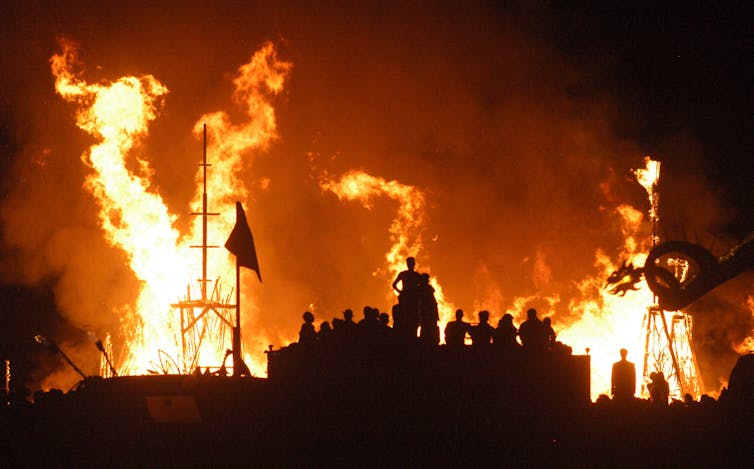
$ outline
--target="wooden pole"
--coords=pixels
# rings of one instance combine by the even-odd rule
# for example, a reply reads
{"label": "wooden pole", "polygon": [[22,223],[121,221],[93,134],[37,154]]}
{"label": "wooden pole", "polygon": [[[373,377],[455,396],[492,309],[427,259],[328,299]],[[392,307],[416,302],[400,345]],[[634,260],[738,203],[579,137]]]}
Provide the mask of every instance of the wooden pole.
{"label": "wooden pole", "polygon": [[241,350],[240,311],[241,307],[240,280],[240,268],[237,256],[236,257],[236,320],[232,335],[233,349],[233,376],[241,376],[244,372],[246,368],[241,356]]}

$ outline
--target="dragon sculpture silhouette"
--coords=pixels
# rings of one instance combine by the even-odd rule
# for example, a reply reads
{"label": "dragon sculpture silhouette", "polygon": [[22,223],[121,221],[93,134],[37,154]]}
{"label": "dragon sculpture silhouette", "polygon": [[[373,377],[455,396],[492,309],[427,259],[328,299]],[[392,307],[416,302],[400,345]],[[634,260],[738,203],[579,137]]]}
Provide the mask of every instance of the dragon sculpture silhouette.
{"label": "dragon sculpture silhouette", "polygon": [[[606,287],[610,288],[610,293],[622,296],[631,290],[636,290],[643,276],[650,289],[657,297],[659,306],[667,311],[677,311],[686,307],[716,287],[754,266],[754,233],[750,233],[744,240],[718,259],[704,247],[685,241],[669,241],[657,245],[650,252],[643,267],[637,267],[630,263],[623,262],[620,268],[612,273],[607,280]],[[682,271],[679,276],[679,265]]]}

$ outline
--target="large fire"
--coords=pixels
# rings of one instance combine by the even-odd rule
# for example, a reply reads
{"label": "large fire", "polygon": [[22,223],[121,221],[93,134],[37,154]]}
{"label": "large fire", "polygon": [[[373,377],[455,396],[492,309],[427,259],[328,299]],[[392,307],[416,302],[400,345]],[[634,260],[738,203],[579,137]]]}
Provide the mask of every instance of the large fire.
{"label": "large fire", "polygon": [[[100,224],[107,241],[127,253],[131,270],[142,286],[138,299],[130,309],[112,312],[120,317],[126,343],[118,368],[120,373],[141,374],[154,370],[165,372],[190,372],[180,363],[182,330],[173,304],[179,298],[190,299],[199,288],[193,278],[200,269],[198,257],[189,250],[201,228],[201,220],[197,219],[190,236],[174,228],[178,214],[191,210],[171,211],[150,181],[151,171],[148,157],[138,154],[139,144],[147,137],[149,123],[155,119],[169,89],[151,75],[123,77],[110,83],[88,83],[76,75],[76,49],[64,41],[62,52],[51,58],[58,94],[77,105],[77,125],[99,141],[82,155],[83,162],[92,169],[85,186],[98,203]],[[220,214],[209,221],[208,244],[222,244],[234,225],[234,200],[246,201],[250,193],[239,174],[250,151],[265,150],[277,136],[275,114],[269,97],[281,92],[292,65],[278,59],[274,46],[268,42],[238,69],[233,98],[247,119],[235,125],[227,112],[219,111],[201,116],[193,130],[199,136],[205,123],[209,132],[207,187],[211,198],[209,211]],[[588,350],[592,357],[592,396],[609,392],[611,363],[616,362],[619,348],[628,348],[636,362],[642,351],[641,319],[653,296],[646,286],[621,296],[610,295],[604,285],[606,277],[616,268],[615,259],[600,249],[596,249],[593,274],[576,282],[579,293],[567,306],[575,320],[554,321],[560,340],[572,346],[577,354]],[[353,170],[337,178],[322,175],[319,186],[342,200],[358,201],[369,210],[375,197],[386,197],[397,203],[394,219],[385,232],[392,246],[385,255],[386,267],[377,267],[375,274],[385,278],[386,299],[395,301],[388,285],[405,266],[405,257],[416,256],[421,271],[429,271],[430,260],[422,241],[428,211],[424,192],[415,186]],[[646,220],[641,212],[626,204],[613,208],[622,225],[623,237],[621,257],[637,265],[642,265],[653,240],[637,236]],[[210,279],[222,279],[227,285],[216,283],[212,290],[213,298],[229,298],[234,276],[233,261],[225,252],[214,251],[209,260]],[[527,303],[539,303],[541,317],[551,315],[561,299],[557,294],[545,297],[530,296],[512,299],[508,307],[490,313],[493,324],[508,311],[521,322]],[[227,343],[223,335],[209,335],[197,363],[204,366],[221,364]],[[656,221],[657,199],[653,189],[660,166],[647,157],[647,167],[635,173],[650,195],[650,220]],[[440,310],[441,331],[452,316],[455,307],[445,296],[438,278],[431,277]],[[255,375],[263,374],[265,365],[259,349],[244,357]],[[192,209],[202,205],[202,171],[198,171]],[[257,313],[253,298],[244,296],[245,310]],[[489,298],[477,298],[475,308],[496,302]],[[254,344],[273,342],[256,336]]]}
{"label": "large fire", "polygon": [[[186,371],[182,365],[181,328],[178,314],[171,306],[187,289],[202,290],[191,279],[200,270],[198,257],[190,255],[189,245],[198,243],[190,236],[182,236],[174,227],[176,217],[150,183],[149,159],[135,154],[139,143],[147,136],[149,123],[155,119],[167,87],[150,75],[123,77],[111,83],[93,84],[78,78],[75,69],[77,63],[76,48],[63,40],[61,53],[51,57],[52,71],[56,78],[56,89],[63,98],[77,104],[77,125],[100,141],[82,155],[82,161],[92,169],[85,186],[98,201],[101,227],[107,240],[127,253],[131,270],[142,286],[138,299],[132,310],[118,311],[127,340],[118,371],[125,374],[142,374],[151,370],[168,371]],[[234,100],[242,106],[248,121],[234,126],[225,112],[218,112],[202,116],[194,130],[199,133],[203,122],[209,123],[211,164],[207,180],[208,192],[212,194],[211,209],[219,214],[208,226],[209,243],[223,243],[235,221],[234,201],[245,200],[248,194],[242,178],[235,177],[243,165],[243,156],[251,150],[264,149],[276,136],[275,114],[267,96],[280,92],[290,65],[277,59],[275,48],[269,42],[253,55],[248,63],[241,67],[235,81]],[[234,263],[224,251],[209,257],[210,278],[221,278],[230,283],[234,277]],[[207,336],[198,363],[216,365],[222,362],[222,353],[227,343],[210,343],[224,335]],[[202,172],[198,171],[193,206],[202,206]],[[247,356],[252,371],[259,373],[265,368],[260,359]],[[201,220],[197,218],[192,234],[201,233]],[[128,157],[137,159],[137,170],[130,167]],[[221,299],[221,284],[212,293]],[[253,299],[248,298],[245,305],[253,310]]]}

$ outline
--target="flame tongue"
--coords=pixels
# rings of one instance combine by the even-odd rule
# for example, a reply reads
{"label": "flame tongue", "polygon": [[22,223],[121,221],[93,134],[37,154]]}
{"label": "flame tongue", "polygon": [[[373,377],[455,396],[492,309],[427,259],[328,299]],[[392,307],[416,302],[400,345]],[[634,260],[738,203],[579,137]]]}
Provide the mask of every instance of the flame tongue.
{"label": "flame tongue", "polygon": [[[367,208],[372,208],[373,197],[386,196],[400,203],[389,229],[392,245],[386,256],[389,270],[393,278],[405,268],[405,259],[410,256],[419,257],[423,248],[422,233],[425,223],[426,204],[424,194],[413,186],[402,184],[395,180],[390,181],[359,171],[352,170],[343,175],[338,181],[325,179],[320,182],[321,187],[334,193],[342,200],[357,200]],[[440,330],[444,332],[444,326],[453,316],[454,306],[446,300],[441,286],[436,278],[432,277],[430,282],[434,289],[440,316]]]}

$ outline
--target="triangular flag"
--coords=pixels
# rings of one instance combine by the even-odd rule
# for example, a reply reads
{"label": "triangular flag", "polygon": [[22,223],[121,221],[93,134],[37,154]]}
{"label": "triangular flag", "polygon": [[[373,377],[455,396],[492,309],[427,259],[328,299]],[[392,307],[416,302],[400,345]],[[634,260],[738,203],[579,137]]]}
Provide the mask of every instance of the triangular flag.
{"label": "triangular flag", "polygon": [[236,223],[228,239],[225,244],[226,249],[237,257],[237,265],[249,268],[255,271],[261,283],[262,280],[252,234],[248,224],[244,210],[240,202],[236,202]]}

